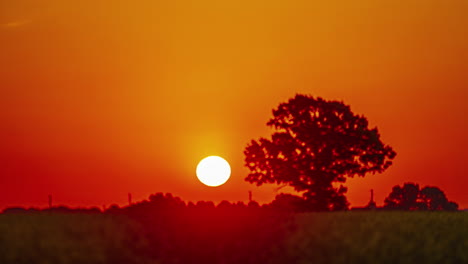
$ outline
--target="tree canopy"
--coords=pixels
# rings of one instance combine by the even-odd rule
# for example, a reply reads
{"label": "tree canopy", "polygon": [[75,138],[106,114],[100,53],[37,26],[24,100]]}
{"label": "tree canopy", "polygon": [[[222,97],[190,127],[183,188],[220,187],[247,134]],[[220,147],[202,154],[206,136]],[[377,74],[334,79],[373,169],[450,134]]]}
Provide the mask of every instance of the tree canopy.
{"label": "tree canopy", "polygon": [[338,101],[328,101],[321,98],[298,94],[287,102],[280,104],[273,112],[273,116],[266,124],[274,130],[270,139],[262,138],[250,141],[245,150],[245,165],[250,171],[245,180],[258,185],[268,183],[284,185],[289,185],[302,194],[303,198],[307,201],[311,210],[338,210],[348,208],[348,203],[344,194],[348,190],[343,185],[348,177],[363,176],[369,173],[381,173],[391,165],[396,153],[391,147],[381,142],[378,128],[370,128],[367,119],[361,115],[354,114],[348,105]]}
{"label": "tree canopy", "polygon": [[397,185],[392,188],[392,191],[384,201],[384,208],[388,209],[407,210],[429,210],[433,211],[438,210],[446,210],[453,211],[458,209],[458,205],[454,202],[449,201],[443,191],[437,187],[431,186],[427,186],[421,189],[418,184],[412,183],[406,183],[401,187]]}

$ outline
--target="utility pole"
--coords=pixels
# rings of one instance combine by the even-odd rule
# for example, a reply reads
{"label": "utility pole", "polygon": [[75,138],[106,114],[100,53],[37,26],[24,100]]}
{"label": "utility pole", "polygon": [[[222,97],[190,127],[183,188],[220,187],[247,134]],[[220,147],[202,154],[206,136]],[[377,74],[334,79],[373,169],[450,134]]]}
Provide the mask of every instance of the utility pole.
{"label": "utility pole", "polygon": [[52,195],[49,194],[48,197],[48,201],[49,209],[52,209]]}
{"label": "utility pole", "polygon": [[128,193],[128,204],[131,205],[132,203],[132,197],[131,193]]}
{"label": "utility pole", "polygon": [[371,195],[369,203],[367,206],[367,209],[371,209],[372,210],[377,208],[376,204],[374,200],[374,194],[373,189],[370,190],[371,194]]}

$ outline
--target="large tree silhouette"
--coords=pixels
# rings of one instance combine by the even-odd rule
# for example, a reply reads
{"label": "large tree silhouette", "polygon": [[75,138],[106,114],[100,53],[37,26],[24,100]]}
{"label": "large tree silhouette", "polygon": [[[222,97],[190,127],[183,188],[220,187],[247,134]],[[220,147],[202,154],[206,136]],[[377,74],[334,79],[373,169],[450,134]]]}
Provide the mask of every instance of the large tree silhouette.
{"label": "large tree silhouette", "polygon": [[377,128],[369,128],[367,119],[363,116],[354,114],[348,105],[338,101],[328,101],[321,98],[298,94],[287,102],[279,105],[273,112],[273,116],[267,124],[275,130],[270,139],[262,138],[250,142],[245,150],[245,164],[250,171],[245,181],[259,185],[266,183],[282,184],[292,186],[296,191],[301,192],[311,210],[338,210],[347,208],[348,204],[345,194],[347,188],[342,185],[348,177],[364,176],[368,173],[382,172],[390,166],[396,154],[391,147],[382,143]]}

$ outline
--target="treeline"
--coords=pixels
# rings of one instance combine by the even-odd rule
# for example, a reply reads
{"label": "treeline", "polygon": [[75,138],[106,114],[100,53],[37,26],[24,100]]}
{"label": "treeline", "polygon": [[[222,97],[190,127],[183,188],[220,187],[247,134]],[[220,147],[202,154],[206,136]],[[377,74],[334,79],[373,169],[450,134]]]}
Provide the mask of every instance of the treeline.
{"label": "treeline", "polygon": [[[73,209],[65,207],[54,207],[42,210],[35,209],[13,208],[6,209],[3,213],[24,213],[26,218],[33,217],[35,212],[43,212],[39,216],[47,216],[47,212],[52,212],[50,216],[61,216],[55,212],[63,213],[78,214],[77,219],[87,214],[96,214],[90,218],[102,219],[107,218],[120,220],[131,225],[118,227],[115,231],[115,236],[124,236],[125,246],[133,255],[149,260],[147,263],[296,263],[296,256],[284,253],[288,246],[288,240],[298,227],[295,218],[298,212],[310,211],[306,200],[298,196],[287,194],[278,194],[270,204],[259,205],[255,200],[248,203],[223,201],[217,204],[210,201],[185,202],[181,199],[170,194],[157,193],[151,195],[145,200],[122,207],[113,205],[103,211],[98,208],[80,209]],[[409,211],[414,210],[413,206],[406,206],[411,201],[418,203],[423,194],[429,198],[428,189],[419,190],[414,201],[414,195],[409,199],[408,187],[403,187],[393,192],[394,199],[386,201],[399,206],[404,204]],[[139,260],[132,261],[132,259],[110,245],[107,255],[113,257],[113,261],[108,263],[145,263]],[[435,200],[426,207],[417,207],[438,210],[446,207],[437,205]],[[70,239],[77,236],[86,240],[83,233],[71,233]],[[87,226],[92,223],[82,223]],[[131,226],[131,232],[127,230]]]}
{"label": "treeline", "polygon": [[[182,210],[197,211],[230,211],[234,212],[260,210],[288,212],[311,212],[315,208],[311,202],[299,196],[283,193],[278,194],[271,203],[261,205],[255,201],[250,201],[247,204],[241,201],[233,203],[225,200],[217,204],[211,201],[186,202],[170,193],[157,193],[149,196],[149,200],[145,200],[122,207],[115,204],[103,210],[97,207],[85,208],[72,208],[65,206],[60,206],[42,209],[34,208],[11,207],[4,210],[3,213],[28,213],[45,212],[68,213],[80,213],[93,214],[98,213],[121,214],[140,214],[147,210],[150,211],[178,211]],[[418,210],[441,211],[458,211],[458,204],[452,201],[449,201],[445,194],[440,188],[433,186],[427,186],[421,189],[418,184],[412,183],[406,183],[401,186],[397,185],[392,188],[392,191],[384,201],[384,206],[379,208],[372,207],[363,207],[359,209],[398,210],[404,210],[409,211]]]}
{"label": "treeline", "polygon": [[268,205],[260,205],[253,200],[247,204],[241,202],[231,203],[225,200],[215,205],[212,201],[185,202],[169,193],[157,193],[150,196],[148,200],[143,201],[121,208],[112,205],[105,213],[119,216],[126,216],[141,224],[151,247],[150,258],[159,259],[163,263],[215,263],[264,263],[282,251],[277,251],[288,232],[293,228],[293,215],[290,210],[278,210]]}
{"label": "treeline", "polygon": [[146,211],[178,211],[182,210],[195,211],[230,211],[234,212],[259,210],[264,211],[299,212],[303,212],[312,211],[305,200],[301,197],[295,195],[283,193],[278,194],[272,202],[260,205],[259,203],[253,200],[247,203],[241,201],[235,202],[231,202],[224,200],[217,204],[211,201],[185,202],[180,198],[169,193],[165,193],[159,193],[151,194],[148,199],[134,203],[121,207],[116,204],[111,204],[108,208],[102,209],[97,207],[83,208],[73,208],[62,205],[48,208],[34,208],[12,207],[6,208],[2,213],[34,213],[43,212],[66,213],[82,213],[93,214],[97,213],[120,214],[140,214]]}
{"label": "treeline", "polygon": [[[12,208],[6,209],[3,213],[23,213],[28,216],[40,211],[42,216],[48,212],[73,213],[78,213],[81,218],[83,213],[94,214],[99,218],[109,216],[113,219],[125,219],[135,227],[131,233],[134,237],[124,238],[130,242],[131,251],[146,259],[153,260],[157,263],[264,263],[269,262],[273,259],[280,263],[289,262],[280,254],[284,251],[282,241],[294,228],[293,214],[291,210],[282,210],[274,209],[271,204],[261,205],[253,201],[246,204],[242,202],[231,203],[226,201],[215,204],[211,201],[185,202],[169,193],[158,193],[151,195],[145,200],[123,207],[114,205],[101,212],[98,208],[86,209],[72,209],[64,207],[51,208],[42,210],[32,209]],[[141,263],[139,262],[128,262],[128,258],[122,257],[122,261],[112,263]],[[123,235],[128,233],[123,225],[122,230],[114,231]],[[131,243],[138,244],[145,244],[134,249]],[[114,252],[119,257],[121,252]],[[60,214],[52,213],[51,216]]]}
{"label": "treeline", "polygon": [[426,186],[420,189],[419,185],[414,183],[406,183],[401,187],[397,185],[393,187],[392,191],[384,201],[384,208],[390,210],[419,210],[442,211],[454,211],[458,210],[458,204],[452,201],[449,201],[444,192],[440,188],[433,186]]}

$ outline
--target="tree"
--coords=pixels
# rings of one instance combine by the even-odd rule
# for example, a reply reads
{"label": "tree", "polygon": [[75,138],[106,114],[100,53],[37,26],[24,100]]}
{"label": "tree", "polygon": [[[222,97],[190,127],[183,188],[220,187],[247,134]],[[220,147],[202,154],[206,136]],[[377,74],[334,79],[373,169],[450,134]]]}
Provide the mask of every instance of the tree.
{"label": "tree", "polygon": [[279,210],[284,210],[288,211],[301,212],[305,211],[305,201],[300,197],[295,195],[289,194],[281,193],[277,195],[276,195],[275,199],[271,202],[270,207]]}
{"label": "tree", "polygon": [[444,206],[448,201],[443,191],[436,187],[431,187],[427,186],[421,190],[421,198],[426,206],[427,209],[432,210],[441,210],[445,207]]}
{"label": "tree", "polygon": [[397,186],[393,186],[392,191],[389,195],[384,201],[384,207],[388,209],[416,210],[420,209],[424,209],[425,204],[418,202],[418,200],[420,193],[419,185],[412,183],[404,183],[403,187]]}
{"label": "tree", "polygon": [[298,94],[287,102],[279,105],[273,112],[273,117],[266,124],[275,130],[270,139],[262,138],[250,142],[244,151],[245,157],[245,165],[250,171],[245,180],[259,186],[266,183],[289,185],[302,194],[311,210],[338,210],[348,208],[348,203],[344,194],[348,189],[342,185],[346,181],[347,177],[364,176],[368,173],[381,173],[391,165],[396,154],[391,147],[382,143],[377,128],[369,129],[367,119],[363,116],[354,114],[348,105],[338,101],[328,101],[321,98]]}
{"label": "tree", "polygon": [[421,190],[421,196],[422,202],[427,206],[425,207],[429,210],[443,210],[454,211],[458,210],[458,206],[459,205],[454,202],[448,201],[448,200],[445,194],[442,190],[437,187],[431,186],[427,186]]}
{"label": "tree", "polygon": [[449,201],[443,191],[437,187],[431,186],[427,186],[422,189],[420,189],[418,184],[412,183],[406,183],[401,187],[397,185],[392,188],[392,191],[384,201],[384,208],[402,210],[429,210],[433,211],[438,210],[443,210],[454,211],[458,210],[458,205],[454,202]]}

